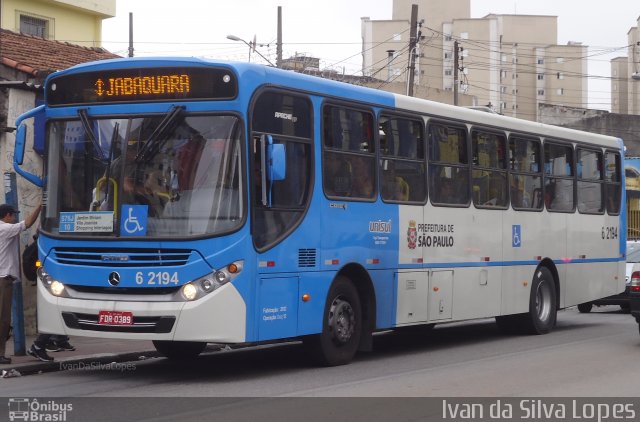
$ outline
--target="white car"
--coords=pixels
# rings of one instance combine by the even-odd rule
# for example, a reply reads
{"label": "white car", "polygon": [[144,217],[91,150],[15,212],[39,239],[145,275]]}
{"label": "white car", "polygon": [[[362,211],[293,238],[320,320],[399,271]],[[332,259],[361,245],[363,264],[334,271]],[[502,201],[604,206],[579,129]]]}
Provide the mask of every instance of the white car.
{"label": "white car", "polygon": [[594,305],[598,306],[607,305],[618,305],[623,309],[629,309],[629,290],[632,274],[636,272],[640,271],[640,240],[631,240],[627,241],[626,254],[625,288],[624,292],[611,296],[578,305],[579,312],[584,313],[589,313]]}
{"label": "white car", "polygon": [[626,262],[626,273],[625,277],[627,290],[631,280],[631,276],[633,272],[640,271],[640,241],[635,240],[627,242]]}

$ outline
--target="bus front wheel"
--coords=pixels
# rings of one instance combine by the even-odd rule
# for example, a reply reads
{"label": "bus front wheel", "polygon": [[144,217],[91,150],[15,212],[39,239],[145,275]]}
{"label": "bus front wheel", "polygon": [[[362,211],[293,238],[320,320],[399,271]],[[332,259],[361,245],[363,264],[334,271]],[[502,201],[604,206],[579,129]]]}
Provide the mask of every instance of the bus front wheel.
{"label": "bus front wheel", "polygon": [[329,290],[324,310],[322,331],[320,334],[308,337],[305,342],[316,362],[325,366],[335,366],[347,364],[352,360],[357,351],[360,340],[362,327],[362,313],[360,299],[356,288],[348,278],[342,276],[338,276]]}
{"label": "bus front wheel", "polygon": [[172,360],[183,360],[197,357],[204,349],[208,343],[202,342],[174,341],[166,341],[154,340],[153,345],[160,354]]}

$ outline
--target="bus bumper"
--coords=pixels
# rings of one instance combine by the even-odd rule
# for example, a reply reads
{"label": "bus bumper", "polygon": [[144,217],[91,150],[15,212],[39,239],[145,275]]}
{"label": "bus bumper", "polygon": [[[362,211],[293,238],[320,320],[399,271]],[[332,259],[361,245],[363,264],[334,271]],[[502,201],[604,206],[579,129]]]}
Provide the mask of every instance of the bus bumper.
{"label": "bus bumper", "polygon": [[[39,282],[37,287],[38,313],[38,330],[42,333],[63,334],[74,336],[144,340],[162,340],[231,343],[241,343],[246,341],[246,304],[237,289],[230,283],[199,299],[191,302],[141,301],[126,301],[126,297],[120,297],[116,300],[85,299],[58,297],[53,295]],[[118,325],[100,324],[99,319],[100,311],[131,314],[133,318],[132,325]]]}

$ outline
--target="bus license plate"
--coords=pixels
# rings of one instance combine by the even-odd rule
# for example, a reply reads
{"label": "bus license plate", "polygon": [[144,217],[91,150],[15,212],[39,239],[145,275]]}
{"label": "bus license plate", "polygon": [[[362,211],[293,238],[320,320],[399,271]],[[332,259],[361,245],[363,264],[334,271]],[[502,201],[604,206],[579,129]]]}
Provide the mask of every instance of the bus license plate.
{"label": "bus license plate", "polygon": [[133,312],[100,311],[99,312],[98,324],[103,325],[133,325]]}

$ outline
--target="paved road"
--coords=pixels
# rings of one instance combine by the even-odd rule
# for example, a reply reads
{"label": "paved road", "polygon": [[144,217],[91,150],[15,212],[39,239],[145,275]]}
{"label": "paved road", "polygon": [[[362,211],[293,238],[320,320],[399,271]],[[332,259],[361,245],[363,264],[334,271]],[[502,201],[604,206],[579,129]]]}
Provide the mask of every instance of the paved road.
{"label": "paved road", "polygon": [[444,397],[467,396],[504,397],[558,397],[562,396],[605,397],[637,396],[640,389],[640,368],[633,363],[640,361],[640,338],[637,325],[631,316],[614,307],[601,307],[588,314],[579,314],[575,308],[559,313],[557,329],[550,334],[542,336],[505,336],[498,331],[492,319],[438,326],[430,334],[419,337],[394,333],[384,333],[375,337],[375,351],[358,357],[351,365],[331,368],[310,367],[299,343],[209,354],[185,365],[159,358],[108,367],[89,367],[18,378],[0,380],[1,395],[8,397],[189,397]]}

